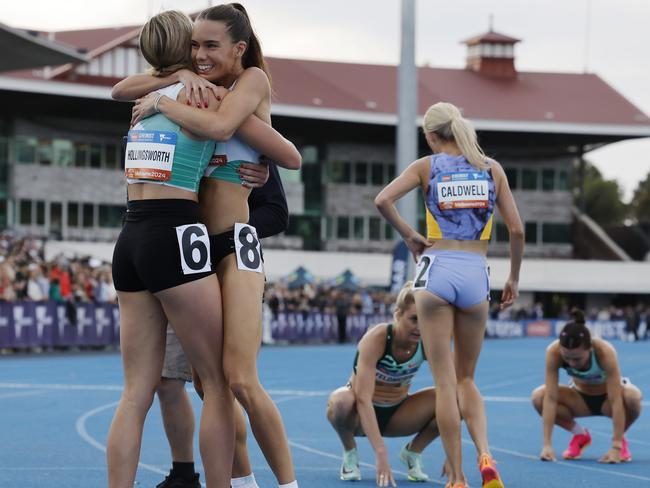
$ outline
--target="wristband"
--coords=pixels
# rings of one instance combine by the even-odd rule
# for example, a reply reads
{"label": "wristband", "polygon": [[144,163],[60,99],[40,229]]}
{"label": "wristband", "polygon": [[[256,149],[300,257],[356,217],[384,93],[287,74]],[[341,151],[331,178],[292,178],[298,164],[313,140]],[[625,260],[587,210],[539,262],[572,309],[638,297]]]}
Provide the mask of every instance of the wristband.
{"label": "wristband", "polygon": [[158,107],[158,104],[163,95],[162,93],[157,93],[154,103],[154,109],[155,113],[160,113],[160,111]]}

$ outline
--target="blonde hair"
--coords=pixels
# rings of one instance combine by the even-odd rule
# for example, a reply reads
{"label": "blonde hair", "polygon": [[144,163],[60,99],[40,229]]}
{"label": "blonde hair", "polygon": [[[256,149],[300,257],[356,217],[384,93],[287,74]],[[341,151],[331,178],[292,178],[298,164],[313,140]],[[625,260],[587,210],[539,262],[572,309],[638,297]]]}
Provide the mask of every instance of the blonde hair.
{"label": "blonde hair", "polygon": [[152,67],[146,72],[157,77],[163,77],[173,73],[183,68],[191,68],[192,64],[191,57],[191,44],[193,25],[191,19],[185,14],[176,10],[168,10],[153,17],[143,26],[139,40],[140,49],[143,56]]}
{"label": "blonde hair", "polygon": [[460,110],[453,104],[445,102],[439,102],[429,107],[425,115],[423,121],[423,130],[428,133],[434,133],[439,137],[445,141],[454,141],[469,163],[478,169],[482,170],[487,168],[486,156],[478,143],[477,138],[476,131],[468,120],[462,117]]}
{"label": "blonde hair", "polygon": [[410,306],[415,303],[415,299],[413,293],[413,282],[408,280],[404,285],[400,291],[396,299],[395,306],[395,313],[399,312],[403,312]]}

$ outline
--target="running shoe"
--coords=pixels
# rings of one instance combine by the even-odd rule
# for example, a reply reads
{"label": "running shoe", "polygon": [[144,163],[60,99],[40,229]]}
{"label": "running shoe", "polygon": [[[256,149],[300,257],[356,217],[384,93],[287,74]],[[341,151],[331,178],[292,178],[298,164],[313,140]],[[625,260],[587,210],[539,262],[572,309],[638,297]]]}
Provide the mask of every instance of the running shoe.
{"label": "running shoe", "polygon": [[454,484],[448,483],[445,486],[445,488],[469,488],[469,485],[465,483],[461,482],[458,482]]}
{"label": "running shoe", "polygon": [[479,467],[482,479],[482,488],[504,488],[504,484],[501,480],[495,465],[495,461],[487,454],[482,454],[479,459]]}
{"label": "running shoe", "polygon": [[422,471],[421,458],[421,454],[408,449],[408,443],[402,449],[398,458],[408,467],[407,477],[409,481],[416,482],[426,482],[429,478],[427,474]]}
{"label": "running shoe", "polygon": [[584,450],[590,445],[592,440],[589,432],[585,428],[585,434],[577,434],[573,435],[568,447],[563,453],[562,455],[565,460],[575,460],[580,459]]}
{"label": "running shoe", "polygon": [[344,481],[361,481],[361,475],[357,453],[356,448],[346,451],[345,451],[343,455],[343,461],[340,470],[340,479]]}
{"label": "running shoe", "polygon": [[632,456],[630,451],[629,450],[629,445],[627,440],[626,440],[624,436],[622,440],[621,457],[621,461],[624,462],[629,462],[632,460]]}
{"label": "running shoe", "polygon": [[177,476],[173,476],[171,470],[169,475],[167,476],[164,481],[155,486],[158,488],[202,488],[199,479],[199,474],[197,473],[194,474],[191,480],[188,480],[182,477]]}

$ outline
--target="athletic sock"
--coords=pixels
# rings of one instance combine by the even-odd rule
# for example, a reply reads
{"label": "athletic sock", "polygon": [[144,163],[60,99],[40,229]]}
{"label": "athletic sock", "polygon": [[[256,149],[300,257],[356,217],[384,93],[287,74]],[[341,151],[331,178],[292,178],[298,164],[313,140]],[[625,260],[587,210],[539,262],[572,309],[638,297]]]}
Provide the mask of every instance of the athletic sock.
{"label": "athletic sock", "polygon": [[298,480],[295,480],[291,482],[286,484],[279,485],[279,488],[299,488],[297,481]]}
{"label": "athletic sock", "polygon": [[186,480],[191,480],[195,473],[194,462],[173,462],[172,467],[171,473],[172,477],[178,477],[182,478]]}
{"label": "athletic sock", "polygon": [[576,422],[574,426],[570,431],[572,434],[577,435],[583,435],[587,433],[587,429],[578,423]]}
{"label": "athletic sock", "polygon": [[257,484],[253,472],[249,475],[244,477],[234,478],[231,479],[231,488],[260,488]]}

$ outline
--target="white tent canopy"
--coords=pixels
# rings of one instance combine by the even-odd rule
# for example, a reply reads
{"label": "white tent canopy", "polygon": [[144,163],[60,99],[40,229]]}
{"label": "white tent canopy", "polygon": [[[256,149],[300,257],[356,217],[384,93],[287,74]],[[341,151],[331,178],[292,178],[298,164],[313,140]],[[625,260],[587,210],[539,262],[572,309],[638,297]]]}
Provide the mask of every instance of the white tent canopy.
{"label": "white tent canopy", "polygon": [[[524,259],[520,279],[520,291],[525,292],[604,293],[617,293],[650,294],[650,262],[638,262],[532,259]],[[274,281],[286,276],[297,267],[302,265],[316,277],[324,279],[335,277],[348,268],[366,285],[389,286],[392,255],[371,253],[342,253],[269,249],[264,251],[266,272],[269,280]],[[49,260],[61,253],[69,257],[78,256],[90,256],[108,262],[112,259],[113,243],[76,242],[70,241],[48,241],[45,250],[45,257]],[[489,262],[491,273],[491,287],[496,290],[502,289],[510,270],[509,260],[502,258],[490,258]]]}

